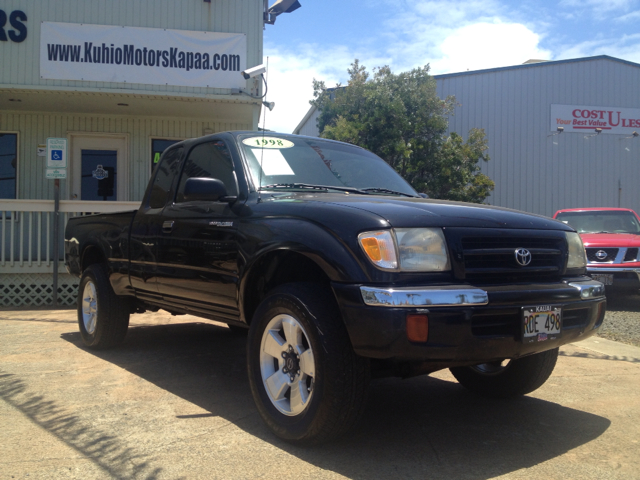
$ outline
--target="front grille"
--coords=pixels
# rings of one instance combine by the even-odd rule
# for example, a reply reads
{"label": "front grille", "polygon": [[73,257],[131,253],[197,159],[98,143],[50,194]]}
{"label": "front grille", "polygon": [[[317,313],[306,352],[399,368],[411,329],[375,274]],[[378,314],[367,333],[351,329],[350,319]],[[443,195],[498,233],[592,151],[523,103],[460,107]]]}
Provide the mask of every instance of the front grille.
{"label": "front grille", "polygon": [[[510,237],[506,231],[503,235],[461,238],[461,243],[463,255],[465,278],[472,281],[490,282],[547,281],[557,279],[563,269],[564,263],[564,257],[563,252],[564,238],[529,237],[519,236]],[[532,256],[529,264],[525,266],[520,265],[516,259],[516,250],[523,248],[528,250]]]}
{"label": "front grille", "polygon": [[624,259],[625,262],[630,262],[637,261],[638,259],[638,248],[629,248],[626,253]]}
{"label": "front grille", "polygon": [[515,311],[496,312],[477,314],[472,317],[472,334],[475,336],[485,337],[494,336],[507,336],[517,338],[520,334],[520,322],[522,314],[520,310]]}
{"label": "front grille", "polygon": [[[590,247],[586,248],[587,258],[590,263],[600,263],[613,262],[618,254],[619,248],[598,248]],[[597,255],[598,252],[602,252],[606,253],[606,257],[599,258]]]}

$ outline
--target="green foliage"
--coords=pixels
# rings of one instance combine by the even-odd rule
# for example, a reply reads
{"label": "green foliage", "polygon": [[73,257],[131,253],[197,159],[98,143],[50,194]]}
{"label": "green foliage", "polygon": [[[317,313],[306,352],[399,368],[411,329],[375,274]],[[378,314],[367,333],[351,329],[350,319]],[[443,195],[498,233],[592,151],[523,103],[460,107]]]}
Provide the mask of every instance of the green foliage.
{"label": "green foliage", "polygon": [[436,81],[429,74],[429,65],[398,74],[393,74],[388,66],[375,69],[371,78],[365,67],[356,59],[348,71],[350,77],[347,85],[328,89],[323,82],[314,79],[314,99],[310,103],[319,109],[318,126],[322,137],[352,143],[368,149],[387,161],[419,192],[423,192],[434,198],[482,203],[494,187],[494,182],[480,172],[479,160],[488,161],[489,157],[485,154],[487,143],[483,130],[472,129],[466,142],[457,134],[453,133],[447,138],[448,115],[452,114],[456,104],[454,96],[441,99],[436,95]]}

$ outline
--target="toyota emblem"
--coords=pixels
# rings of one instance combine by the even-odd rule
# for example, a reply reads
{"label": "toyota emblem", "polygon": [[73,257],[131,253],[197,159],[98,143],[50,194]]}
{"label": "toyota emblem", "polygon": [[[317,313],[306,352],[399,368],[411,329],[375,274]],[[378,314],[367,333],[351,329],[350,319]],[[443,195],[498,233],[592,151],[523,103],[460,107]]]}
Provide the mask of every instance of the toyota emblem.
{"label": "toyota emblem", "polygon": [[530,264],[532,259],[532,256],[529,250],[523,248],[519,248],[515,250],[515,258],[518,264],[522,266],[526,266]]}
{"label": "toyota emblem", "polygon": [[603,250],[598,250],[595,255],[598,260],[603,260],[607,258],[607,252]]}

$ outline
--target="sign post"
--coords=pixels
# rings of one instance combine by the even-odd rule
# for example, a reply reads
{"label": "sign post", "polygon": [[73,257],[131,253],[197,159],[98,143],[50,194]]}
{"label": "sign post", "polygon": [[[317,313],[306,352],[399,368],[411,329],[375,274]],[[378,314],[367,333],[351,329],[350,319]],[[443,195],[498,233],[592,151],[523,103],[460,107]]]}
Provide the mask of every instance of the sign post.
{"label": "sign post", "polygon": [[46,178],[50,179],[54,179],[54,213],[53,236],[53,287],[52,298],[54,307],[58,306],[58,277],[59,255],[59,212],[60,190],[60,178],[66,179],[67,155],[67,138],[48,138],[46,145],[46,153],[47,161]]}

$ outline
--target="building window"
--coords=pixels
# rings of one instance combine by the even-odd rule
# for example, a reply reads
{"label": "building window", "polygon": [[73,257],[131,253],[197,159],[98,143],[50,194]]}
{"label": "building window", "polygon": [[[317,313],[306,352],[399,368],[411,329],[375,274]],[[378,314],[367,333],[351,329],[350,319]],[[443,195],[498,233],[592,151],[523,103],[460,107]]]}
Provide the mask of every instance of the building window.
{"label": "building window", "polygon": [[16,183],[17,161],[17,133],[0,133],[0,198],[5,199],[16,199]]}
{"label": "building window", "polygon": [[166,139],[152,139],[151,168],[152,173],[158,163],[163,152],[165,150],[169,147],[181,141],[181,140],[172,139],[174,140]]}

